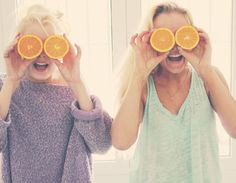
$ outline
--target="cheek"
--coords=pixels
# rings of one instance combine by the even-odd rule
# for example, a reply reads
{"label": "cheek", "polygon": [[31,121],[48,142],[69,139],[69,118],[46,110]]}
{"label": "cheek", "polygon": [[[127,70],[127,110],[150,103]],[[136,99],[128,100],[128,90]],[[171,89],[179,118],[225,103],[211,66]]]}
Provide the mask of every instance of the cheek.
{"label": "cheek", "polygon": [[50,64],[49,67],[50,71],[55,71],[57,68],[58,67],[54,64]]}

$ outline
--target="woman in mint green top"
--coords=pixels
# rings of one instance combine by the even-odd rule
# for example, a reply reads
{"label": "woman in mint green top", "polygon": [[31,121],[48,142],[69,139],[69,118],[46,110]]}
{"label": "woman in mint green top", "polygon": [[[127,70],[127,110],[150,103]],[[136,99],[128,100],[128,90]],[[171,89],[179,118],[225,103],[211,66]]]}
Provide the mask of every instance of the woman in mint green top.
{"label": "woman in mint green top", "polygon": [[120,73],[120,87],[118,93],[118,99],[121,103],[112,125],[112,143],[117,149],[125,150],[132,146],[137,140],[135,152],[130,164],[130,183],[220,183],[221,179],[219,163],[218,144],[218,140],[214,115],[214,111],[218,114],[224,127],[231,137],[236,138],[236,102],[231,95],[223,76],[218,70],[211,65],[211,45],[207,34],[204,30],[197,28],[200,39],[198,44],[194,49],[186,50],[176,45],[168,52],[161,53],[153,49],[149,42],[153,29],[160,28],[167,28],[175,34],[178,29],[184,26],[189,25],[193,26],[193,22],[188,12],[182,8],[173,3],[158,5],[152,10],[141,28],[141,33],[133,35],[130,42],[131,47]]}

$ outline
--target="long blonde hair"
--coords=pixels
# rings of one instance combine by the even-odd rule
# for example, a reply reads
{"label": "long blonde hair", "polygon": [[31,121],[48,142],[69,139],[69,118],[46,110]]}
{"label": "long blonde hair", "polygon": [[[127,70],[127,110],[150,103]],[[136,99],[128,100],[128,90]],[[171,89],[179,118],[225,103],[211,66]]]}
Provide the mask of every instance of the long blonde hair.
{"label": "long blonde hair", "polygon": [[[115,74],[116,79],[115,80],[115,85],[116,89],[115,94],[117,104],[119,105],[128,87],[134,67],[134,53],[131,47],[129,46],[126,53],[125,57],[122,63]],[[180,7],[176,4],[172,2],[168,2],[170,3],[165,3],[152,7],[150,11],[149,10],[147,16],[144,17],[137,32],[149,31],[153,29],[154,25],[153,24],[154,20],[161,14],[163,13],[167,13],[176,12],[184,15],[191,25],[193,24],[192,18],[189,12],[185,9]]]}

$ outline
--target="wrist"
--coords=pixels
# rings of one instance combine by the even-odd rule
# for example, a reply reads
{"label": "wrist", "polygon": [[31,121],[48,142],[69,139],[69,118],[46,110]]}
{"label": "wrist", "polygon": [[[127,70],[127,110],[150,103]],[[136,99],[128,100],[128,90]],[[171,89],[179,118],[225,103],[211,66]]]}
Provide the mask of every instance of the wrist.
{"label": "wrist", "polygon": [[132,76],[131,77],[132,82],[136,83],[137,84],[142,88],[143,88],[143,87],[146,83],[148,76],[147,74],[143,72],[143,73],[136,71],[134,71]]}
{"label": "wrist", "polygon": [[208,89],[209,89],[214,85],[215,81],[217,81],[218,74],[217,73],[214,67],[210,66],[212,67],[210,67],[204,71],[205,72],[200,75],[200,76],[204,82]]}
{"label": "wrist", "polygon": [[76,80],[78,81],[68,82],[68,85],[74,93],[78,93],[80,90],[84,88],[84,84],[82,80]]}
{"label": "wrist", "polygon": [[14,80],[10,78],[7,77],[5,81],[4,82],[4,86],[8,88],[8,90],[9,88],[11,92],[12,90],[12,94],[18,86],[20,82],[20,80]]}
{"label": "wrist", "polygon": [[213,66],[209,65],[208,65],[204,67],[203,67],[200,69],[198,71],[199,76],[205,81],[209,80],[215,72],[215,70]]}

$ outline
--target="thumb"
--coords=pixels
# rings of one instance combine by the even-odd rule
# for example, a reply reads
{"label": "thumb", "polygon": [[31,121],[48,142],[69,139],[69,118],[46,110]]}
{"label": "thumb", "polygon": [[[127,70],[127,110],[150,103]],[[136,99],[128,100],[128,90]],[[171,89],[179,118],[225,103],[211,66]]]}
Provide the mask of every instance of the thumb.
{"label": "thumb", "polygon": [[191,65],[194,65],[192,66],[197,65],[199,64],[199,60],[197,56],[194,55],[191,51],[187,51],[183,49],[180,47],[178,47],[179,53],[183,56],[184,56],[187,61],[191,63]]}
{"label": "thumb", "polygon": [[161,53],[161,55],[159,55],[153,59],[152,60],[150,63],[150,65],[151,71],[153,69],[161,62],[165,59],[166,59],[168,54],[170,53],[168,52],[164,52],[166,53]]}
{"label": "thumb", "polygon": [[162,55],[157,56],[155,60],[160,63],[162,61],[167,58],[167,57],[169,53],[170,52],[166,52],[164,53],[160,54]]}
{"label": "thumb", "polygon": [[60,60],[54,59],[53,58],[53,63],[59,68],[57,69],[61,69],[63,66],[63,65]]}

